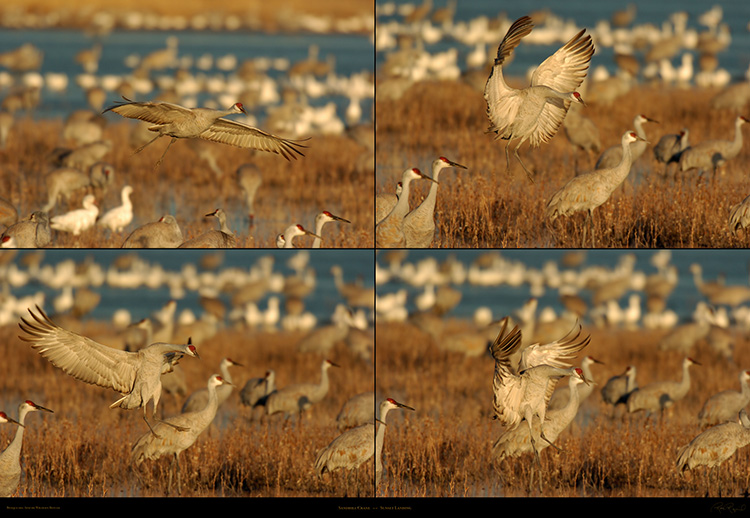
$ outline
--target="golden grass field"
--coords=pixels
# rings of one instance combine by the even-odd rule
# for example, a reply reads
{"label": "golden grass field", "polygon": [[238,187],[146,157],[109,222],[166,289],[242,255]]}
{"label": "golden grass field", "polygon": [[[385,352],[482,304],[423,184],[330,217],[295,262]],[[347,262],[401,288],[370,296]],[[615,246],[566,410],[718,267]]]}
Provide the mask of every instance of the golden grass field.
{"label": "golden grass field", "polygon": [[[561,128],[550,142],[533,149],[524,144],[519,151],[526,165],[535,172],[533,185],[511,152],[510,172],[506,171],[505,143],[485,134],[488,124],[480,77],[473,86],[463,81],[435,81],[415,83],[397,100],[382,97],[376,102],[377,132],[377,169],[376,192],[393,192],[403,170],[416,166],[429,175],[431,161],[441,155],[467,166],[468,170],[446,169],[441,173],[436,212],[437,235],[431,246],[449,248],[493,248],[580,247],[584,212],[549,225],[544,212],[550,196],[576,174],[592,170],[597,157],[573,148]],[[660,122],[643,125],[651,145],[631,169],[629,177],[604,205],[594,211],[596,247],[708,248],[747,247],[748,233],[732,234],[727,227],[729,208],[750,193],[746,171],[750,162],[750,149],[746,144],[738,157],[730,162],[715,176],[710,173],[700,177],[694,170],[676,176],[664,173],[664,166],[654,160],[652,148],[663,134],[675,133],[687,126],[693,144],[707,139],[733,139],[736,112],[710,110],[708,103],[718,90],[641,85],[610,105],[591,102],[580,112],[593,121],[599,130],[602,147],[617,146],[639,112]],[[427,194],[428,182],[412,182],[411,205],[415,206]]]}

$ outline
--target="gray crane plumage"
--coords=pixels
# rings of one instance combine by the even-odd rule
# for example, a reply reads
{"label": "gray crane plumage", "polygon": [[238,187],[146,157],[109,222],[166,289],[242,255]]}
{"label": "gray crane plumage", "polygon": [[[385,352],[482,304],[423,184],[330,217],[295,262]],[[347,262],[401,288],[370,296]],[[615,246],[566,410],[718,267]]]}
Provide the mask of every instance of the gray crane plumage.
{"label": "gray crane plumage", "polygon": [[639,388],[631,392],[626,401],[626,406],[629,413],[637,412],[642,410],[649,414],[661,411],[671,406],[676,402],[685,397],[690,388],[691,383],[689,371],[690,366],[701,364],[688,356],[682,363],[682,377],[680,381],[660,381],[654,382]]}
{"label": "gray crane plumage", "polygon": [[38,411],[44,411],[53,413],[53,411],[27,400],[19,405],[18,413],[19,413],[18,421],[6,419],[11,422],[15,422],[19,425],[13,440],[8,446],[0,455],[0,497],[9,497],[13,495],[20,484],[21,470],[20,458],[25,427],[25,417],[29,412]]}
{"label": "gray crane plumage", "polygon": [[403,171],[401,180],[402,190],[397,202],[392,209],[381,221],[376,224],[376,246],[379,248],[398,248],[406,246],[406,238],[404,232],[403,225],[404,219],[409,212],[410,206],[409,207],[410,182],[416,179],[426,179],[437,184],[437,181],[425,175],[418,168],[411,168]]}
{"label": "gray crane plumage", "polygon": [[[633,120],[633,126],[636,134],[641,138],[630,144],[631,159],[634,163],[646,150],[648,143],[646,134],[643,128],[643,124],[647,122],[659,123],[657,121],[639,113]],[[615,168],[620,163],[622,156],[622,147],[618,145],[614,145],[604,150],[596,163],[595,169]]]}
{"label": "gray crane plumage", "polygon": [[[231,395],[233,388],[233,384],[229,368],[233,366],[243,366],[230,358],[224,358],[220,363],[220,373],[225,383],[216,388],[218,399],[218,405],[221,406]],[[207,388],[203,388],[192,393],[184,403],[181,410],[182,413],[198,411],[206,406],[209,398],[209,392]]]}
{"label": "gray crane plumage", "polygon": [[683,128],[679,133],[663,135],[653,149],[656,160],[667,165],[674,163],[679,163],[681,153],[689,146],[689,132],[687,128]]}
{"label": "gray crane plumage", "polygon": [[260,406],[265,406],[268,396],[276,391],[275,378],[275,370],[268,369],[263,378],[254,378],[247,381],[240,392],[240,399],[242,404],[254,408]]}
{"label": "gray crane plumage", "polygon": [[617,405],[625,404],[628,396],[637,386],[635,379],[636,375],[636,367],[630,364],[622,374],[611,377],[601,390],[602,399],[607,403],[614,406],[616,411]]}
{"label": "gray crane plumage", "polygon": [[722,391],[713,395],[707,399],[698,414],[699,423],[701,427],[711,426],[735,419],[740,411],[750,403],[750,370],[744,370],[739,373],[740,391],[732,390],[728,390]]}
{"label": "gray crane plumage", "polygon": [[[579,403],[581,403],[590,396],[593,391],[595,381],[590,367],[594,364],[603,364],[591,356],[585,356],[581,363],[581,369],[585,377],[590,383],[577,384],[577,390],[579,398]],[[549,401],[547,408],[548,412],[554,410],[564,408],[570,399],[570,390],[569,386],[563,386],[554,391]]]}
{"label": "gray crane plumage", "polygon": [[238,245],[236,237],[227,224],[225,211],[218,207],[214,212],[208,213],[203,217],[216,217],[219,221],[220,228],[218,230],[214,229],[208,231],[196,237],[183,242],[177,248],[234,248]]}
{"label": "gray crane plumage", "polygon": [[184,242],[182,232],[174,216],[170,214],[166,214],[157,221],[148,223],[135,229],[123,242],[122,248],[176,248]]}
{"label": "gray crane plumage", "polygon": [[687,148],[681,153],[679,163],[681,172],[687,171],[691,169],[696,168],[703,171],[708,170],[712,171],[725,164],[728,160],[732,160],[741,152],[743,141],[741,126],[750,120],[743,116],[738,116],[735,120],[735,131],[733,140],[708,140]]}
{"label": "gray crane plumage", "polygon": [[329,383],[328,368],[339,366],[329,360],[324,360],[321,364],[321,375],[320,382],[316,384],[312,383],[303,383],[290,385],[277,390],[269,395],[266,404],[266,414],[270,416],[278,413],[282,413],[287,417],[294,414],[300,414],[322,400],[327,395],[329,388]]}
{"label": "gray crane plumage", "polygon": [[375,393],[372,391],[367,391],[355,395],[348,399],[344,404],[337,415],[336,420],[336,426],[341,431],[358,426],[373,421],[375,417]]}

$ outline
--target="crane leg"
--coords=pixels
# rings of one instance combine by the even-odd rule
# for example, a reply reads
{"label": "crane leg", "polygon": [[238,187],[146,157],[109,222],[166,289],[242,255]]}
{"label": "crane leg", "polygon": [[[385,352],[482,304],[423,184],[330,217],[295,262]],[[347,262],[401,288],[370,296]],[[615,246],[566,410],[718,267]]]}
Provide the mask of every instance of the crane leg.
{"label": "crane leg", "polygon": [[523,162],[518,152],[520,147],[523,142],[523,138],[519,143],[514,149],[514,154],[523,168],[526,173],[529,180],[533,185],[534,182],[533,177],[531,173],[527,168]]}
{"label": "crane leg", "polygon": [[157,438],[161,439],[162,437],[158,434],[155,431],[151,425],[146,417],[145,413],[143,416],[144,423],[145,422],[153,435]]}
{"label": "crane leg", "polygon": [[146,147],[162,136],[163,135],[159,134],[158,135],[135,150],[133,154],[136,154],[143,150]]}
{"label": "crane leg", "polygon": [[177,140],[176,137],[172,137],[170,141],[165,149],[163,153],[157,162],[154,167],[154,170],[158,169],[164,158],[170,146]]}

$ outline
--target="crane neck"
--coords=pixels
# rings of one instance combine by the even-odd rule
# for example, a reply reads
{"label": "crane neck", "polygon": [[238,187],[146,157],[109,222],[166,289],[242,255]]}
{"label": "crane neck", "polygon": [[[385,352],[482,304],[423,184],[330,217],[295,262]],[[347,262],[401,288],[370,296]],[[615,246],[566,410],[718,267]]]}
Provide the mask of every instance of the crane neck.
{"label": "crane neck", "polygon": [[232,383],[231,375],[229,371],[230,364],[227,362],[222,362],[221,366],[220,364],[220,369],[222,376],[227,382]]}

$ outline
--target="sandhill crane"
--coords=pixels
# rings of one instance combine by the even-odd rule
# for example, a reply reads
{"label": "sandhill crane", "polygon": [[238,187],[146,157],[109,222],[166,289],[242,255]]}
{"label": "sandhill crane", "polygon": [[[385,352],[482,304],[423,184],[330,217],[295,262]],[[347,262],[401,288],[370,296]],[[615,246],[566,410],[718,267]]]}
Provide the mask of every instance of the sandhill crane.
{"label": "sandhill crane", "polygon": [[336,417],[336,427],[341,431],[358,426],[373,421],[375,414],[375,394],[372,390],[354,395],[345,402]]}
{"label": "sandhill crane", "polygon": [[13,423],[22,426],[19,422],[11,418],[4,412],[0,412],[0,424],[7,423]]}
{"label": "sandhill crane", "polygon": [[701,427],[711,426],[735,419],[739,411],[746,407],[750,401],[750,371],[744,370],[739,373],[740,391],[730,390],[726,390],[713,395],[707,399],[703,406],[698,414],[699,423]]}
{"label": "sandhill crane", "polygon": [[715,170],[730,160],[734,159],[742,149],[743,141],[741,128],[743,124],[749,121],[745,116],[738,116],[735,120],[735,132],[733,140],[708,140],[687,148],[681,154],[679,163],[680,167],[680,171],[686,171],[695,168],[702,170]]}
{"label": "sandhill crane", "polygon": [[[243,366],[230,358],[224,358],[220,363],[220,372],[223,379],[226,383],[216,388],[218,399],[218,406],[220,406],[228,399],[232,392],[233,386],[229,368],[233,366]],[[181,410],[182,413],[198,411],[206,406],[209,398],[209,392],[205,387],[192,393],[184,403]]]}
{"label": "sandhill crane", "polygon": [[731,207],[729,213],[729,221],[728,225],[733,234],[736,234],[739,230],[747,228],[750,224],[750,194],[740,202]]}
{"label": "sandhill crane", "polygon": [[275,370],[269,369],[262,378],[254,378],[247,381],[240,392],[240,400],[243,405],[248,406],[252,409],[265,406],[268,396],[276,390],[275,379]]}
{"label": "sandhill crane", "polygon": [[278,390],[269,395],[266,404],[266,414],[270,416],[279,413],[283,413],[286,418],[293,414],[299,414],[301,417],[302,412],[308,409],[313,405],[321,401],[327,395],[329,388],[329,382],[328,369],[331,367],[338,367],[338,365],[329,360],[324,360],[321,364],[321,376],[319,384],[308,383],[304,383],[289,385]]}
{"label": "sandhill crane", "polygon": [[750,300],[750,287],[743,285],[725,285],[723,280],[719,280],[711,282],[704,282],[702,278],[702,269],[701,265],[697,263],[692,263],[690,269],[693,274],[694,282],[699,291],[707,298],[709,303],[714,306],[726,305],[735,307],[749,300]]}
{"label": "sandhill crane", "polygon": [[166,214],[157,221],[148,223],[135,229],[123,242],[122,248],[176,248],[184,242],[183,236],[179,226],[174,216],[170,214]]}
{"label": "sandhill crane", "polygon": [[121,205],[113,208],[103,214],[97,222],[98,225],[108,228],[113,232],[122,232],[127,225],[129,225],[133,218],[133,207],[130,199],[130,195],[133,191],[133,187],[129,185],[125,185],[122,189],[121,194]]}
{"label": "sandhill crane", "polygon": [[340,295],[345,299],[348,306],[354,308],[374,308],[375,296],[375,288],[364,286],[359,282],[345,282],[342,268],[338,265],[333,265],[330,270],[333,277],[336,288]]}
{"label": "sandhill crane", "polygon": [[315,470],[318,476],[322,476],[326,472],[333,472],[339,469],[354,470],[366,462],[374,455],[376,464],[375,481],[376,486],[381,479],[383,470],[382,457],[386,424],[386,416],[391,409],[406,409],[414,411],[413,408],[389,398],[380,403],[379,416],[376,423],[367,423],[345,431],[319,452],[315,462]]}
{"label": "sandhill crane", "polygon": [[626,405],[629,414],[643,410],[649,415],[658,411],[662,413],[667,408],[671,406],[676,402],[684,398],[689,390],[691,382],[690,378],[689,369],[692,365],[702,365],[690,357],[686,357],[682,363],[682,379],[679,381],[657,381],[633,390],[627,398]]}
{"label": "sandhill crane", "polygon": [[593,121],[581,114],[581,104],[572,104],[563,122],[564,133],[573,146],[581,149],[588,154],[592,153],[599,153],[601,149],[601,145],[599,131]]}
{"label": "sandhill crane", "polygon": [[333,214],[328,211],[323,211],[316,216],[315,221],[315,230],[314,234],[316,237],[314,238],[312,248],[320,248],[322,241],[322,234],[323,226],[327,223],[334,221],[339,221],[347,223],[351,223],[350,221],[344,218],[337,216]]}
{"label": "sandhill crane", "polygon": [[21,476],[20,453],[21,454],[25,420],[26,416],[29,412],[42,411],[53,413],[50,409],[38,405],[31,401],[27,400],[19,405],[18,412],[18,421],[8,420],[18,424],[14,439],[0,455],[0,497],[9,497],[17,490]]}
{"label": "sandhill crane", "polygon": [[653,149],[654,155],[657,161],[663,163],[667,167],[673,163],[679,163],[681,153],[689,146],[689,130],[684,128],[676,134],[669,134],[663,135]]}
{"label": "sandhill crane", "polygon": [[176,104],[164,102],[134,102],[124,97],[125,101],[107,108],[104,112],[111,111],[128,118],[138,119],[154,124],[149,130],[157,133],[156,137],[139,147],[134,153],[137,153],[160,137],[169,136],[171,140],[155,167],[159,166],[171,144],[179,138],[198,138],[245,148],[255,149],[279,154],[286,159],[296,158],[295,153],[304,156],[298,148],[304,148],[303,140],[294,140],[282,138],[262,131],[254,127],[222,117],[236,113],[247,113],[241,103],[236,103],[226,110],[216,110],[208,108],[187,108]]}
{"label": "sandhill crane", "polygon": [[156,342],[134,353],[105,346],[89,338],[64,329],[53,323],[39,306],[36,313],[28,309],[34,321],[30,322],[22,317],[19,326],[28,336],[19,336],[20,339],[27,342],[45,358],[64,372],[83,382],[115,390],[123,396],[111,404],[110,408],[119,407],[126,410],[138,408],[143,408],[143,418],[147,425],[152,428],[146,416],[148,402],[153,401],[152,417],[156,420],[157,408],[162,388],[160,375],[169,371],[183,355],[199,358],[196,348],[189,342],[185,345]]}
{"label": "sandhill crane", "polygon": [[294,248],[293,238],[305,235],[309,235],[315,238],[322,239],[320,235],[307,230],[301,224],[293,224],[285,229],[284,233],[279,235],[277,238],[277,248]]}
{"label": "sandhill crane", "polygon": [[428,248],[433,241],[435,232],[434,211],[436,203],[438,186],[438,178],[441,170],[448,167],[467,169],[466,167],[441,156],[433,161],[432,166],[432,178],[434,181],[430,183],[430,189],[427,196],[418,207],[407,213],[403,220],[403,231],[405,238],[405,245],[409,248]]}
{"label": "sandhill crane", "polygon": [[[585,356],[581,363],[581,369],[586,380],[590,382],[578,385],[577,389],[579,397],[579,404],[583,402],[593,391],[594,387],[594,378],[590,368],[594,364],[602,364],[602,362],[590,356]],[[568,386],[563,386],[554,391],[550,399],[547,408],[547,412],[565,407],[570,399],[570,390]]]}
{"label": "sandhill crane", "polygon": [[594,244],[594,232],[593,211],[608,200],[611,195],[629,174],[632,162],[630,143],[641,139],[635,132],[629,131],[624,133],[621,140],[622,158],[619,164],[613,168],[599,169],[573,177],[564,186],[554,193],[547,204],[546,215],[552,223],[558,216],[566,216],[585,210],[587,214],[584,224],[582,239],[582,247],[585,243],[587,226],[590,222],[592,233],[592,248]]}
{"label": "sandhill crane", "polygon": [[42,248],[49,244],[51,240],[51,232],[49,218],[46,212],[40,211],[34,211],[27,217],[10,226],[3,232],[1,237],[6,237],[13,238],[18,248]]}
{"label": "sandhill crane", "polygon": [[402,192],[402,182],[398,181],[395,193],[385,192],[378,193],[376,196],[376,217],[375,222],[376,224],[383,220],[393,209],[395,207]]}
{"label": "sandhill crane", "polygon": [[50,220],[50,227],[55,230],[72,233],[74,237],[91,228],[95,225],[99,210],[95,202],[95,197],[91,194],[87,194],[82,201],[82,208],[73,210],[63,214],[54,216]]}
{"label": "sandhill crane", "polygon": [[616,411],[618,406],[626,403],[627,398],[631,392],[637,388],[637,384],[635,380],[636,374],[636,367],[632,365],[628,365],[622,374],[611,377],[601,390],[602,399],[606,403],[613,405],[613,416]]}
{"label": "sandhill crane", "polygon": [[504,80],[502,70],[505,61],[524,36],[528,35],[534,26],[530,17],[523,16],[512,24],[498,48],[497,55],[485,87],[484,96],[487,103],[487,115],[490,121],[488,132],[495,133],[497,139],[506,139],[506,168],[510,169],[509,145],[512,140],[521,139],[513,152],[526,172],[529,179],[533,181],[532,174],[523,163],[518,153],[520,147],[527,139],[532,147],[537,147],[553,137],[564,119],[571,102],[584,103],[577,90],[585,78],[594,49],[590,35],[583,37],[585,29],[581,31],[542,63],[532,74],[530,86],[519,90],[509,87]]}
{"label": "sandhill crane", "polygon": [[244,164],[239,166],[236,172],[237,180],[245,195],[245,200],[247,207],[249,221],[252,224],[254,220],[254,203],[257,192],[262,183],[262,174],[256,165],[252,164]]}
{"label": "sandhill crane", "polygon": [[[558,380],[565,376],[577,376],[587,382],[580,368],[570,366],[566,362],[590,343],[590,335],[580,339],[581,329],[579,324],[577,333],[571,333],[559,340],[546,344],[532,344],[522,349],[522,334],[517,324],[509,333],[505,334],[508,323],[507,316],[501,330],[490,348],[495,364],[493,380],[493,408],[495,417],[510,429],[518,427],[522,420],[526,420],[531,436],[531,441],[537,464],[540,465],[537,444],[538,437],[555,446],[545,435],[545,415],[548,402]],[[538,436],[533,435],[534,417],[541,423]],[[520,356],[518,363],[514,365],[515,358]]]}
{"label": "sandhill crane", "polygon": [[88,174],[76,168],[68,167],[60,167],[46,174],[44,178],[47,191],[48,201],[42,210],[47,213],[54,207],[60,197],[67,200],[75,191],[89,187],[92,185],[91,169]]}
{"label": "sandhill crane", "polygon": [[169,475],[167,493],[171,492],[172,474],[173,470],[176,474],[178,495],[181,492],[179,454],[194,444],[198,437],[212,422],[219,406],[217,389],[229,383],[218,374],[214,374],[209,379],[207,385],[208,400],[203,408],[169,417],[155,426],[154,433],[147,433],[141,436],[134,444],[131,450],[130,458],[137,468],[146,459],[157,459],[164,455],[173,455],[172,468]]}
{"label": "sandhill crane", "polygon": [[208,231],[184,242],[177,247],[180,248],[234,248],[238,245],[236,237],[227,224],[225,210],[218,208],[213,212],[204,215],[204,217],[216,217],[219,221],[219,230],[213,229]]}
{"label": "sandhill crane", "polygon": [[392,209],[381,221],[376,224],[376,245],[380,248],[397,248],[405,246],[406,242],[406,238],[404,234],[403,223],[405,217],[409,211],[409,198],[410,190],[409,186],[412,180],[419,179],[425,179],[437,183],[435,180],[425,175],[417,168],[406,169],[402,174],[402,190],[397,202]]}
{"label": "sandhill crane", "polygon": [[[733,455],[739,449],[750,443],[750,420],[743,408],[738,415],[738,419],[714,426],[704,431],[693,439],[686,445],[679,449],[675,466],[682,475],[687,470],[691,470],[704,465],[707,469],[706,478],[706,496],[708,496],[710,483],[710,472],[714,470]],[[718,493],[721,494],[721,480],[718,476]]]}
{"label": "sandhill crane", "polygon": [[[633,120],[633,126],[636,134],[641,138],[630,144],[631,158],[633,163],[645,152],[648,142],[645,131],[642,125],[647,122],[659,123],[657,121],[639,113]],[[622,150],[621,146],[613,146],[604,150],[604,151],[597,161],[595,169],[613,168],[617,166],[621,160],[622,156]]]}

